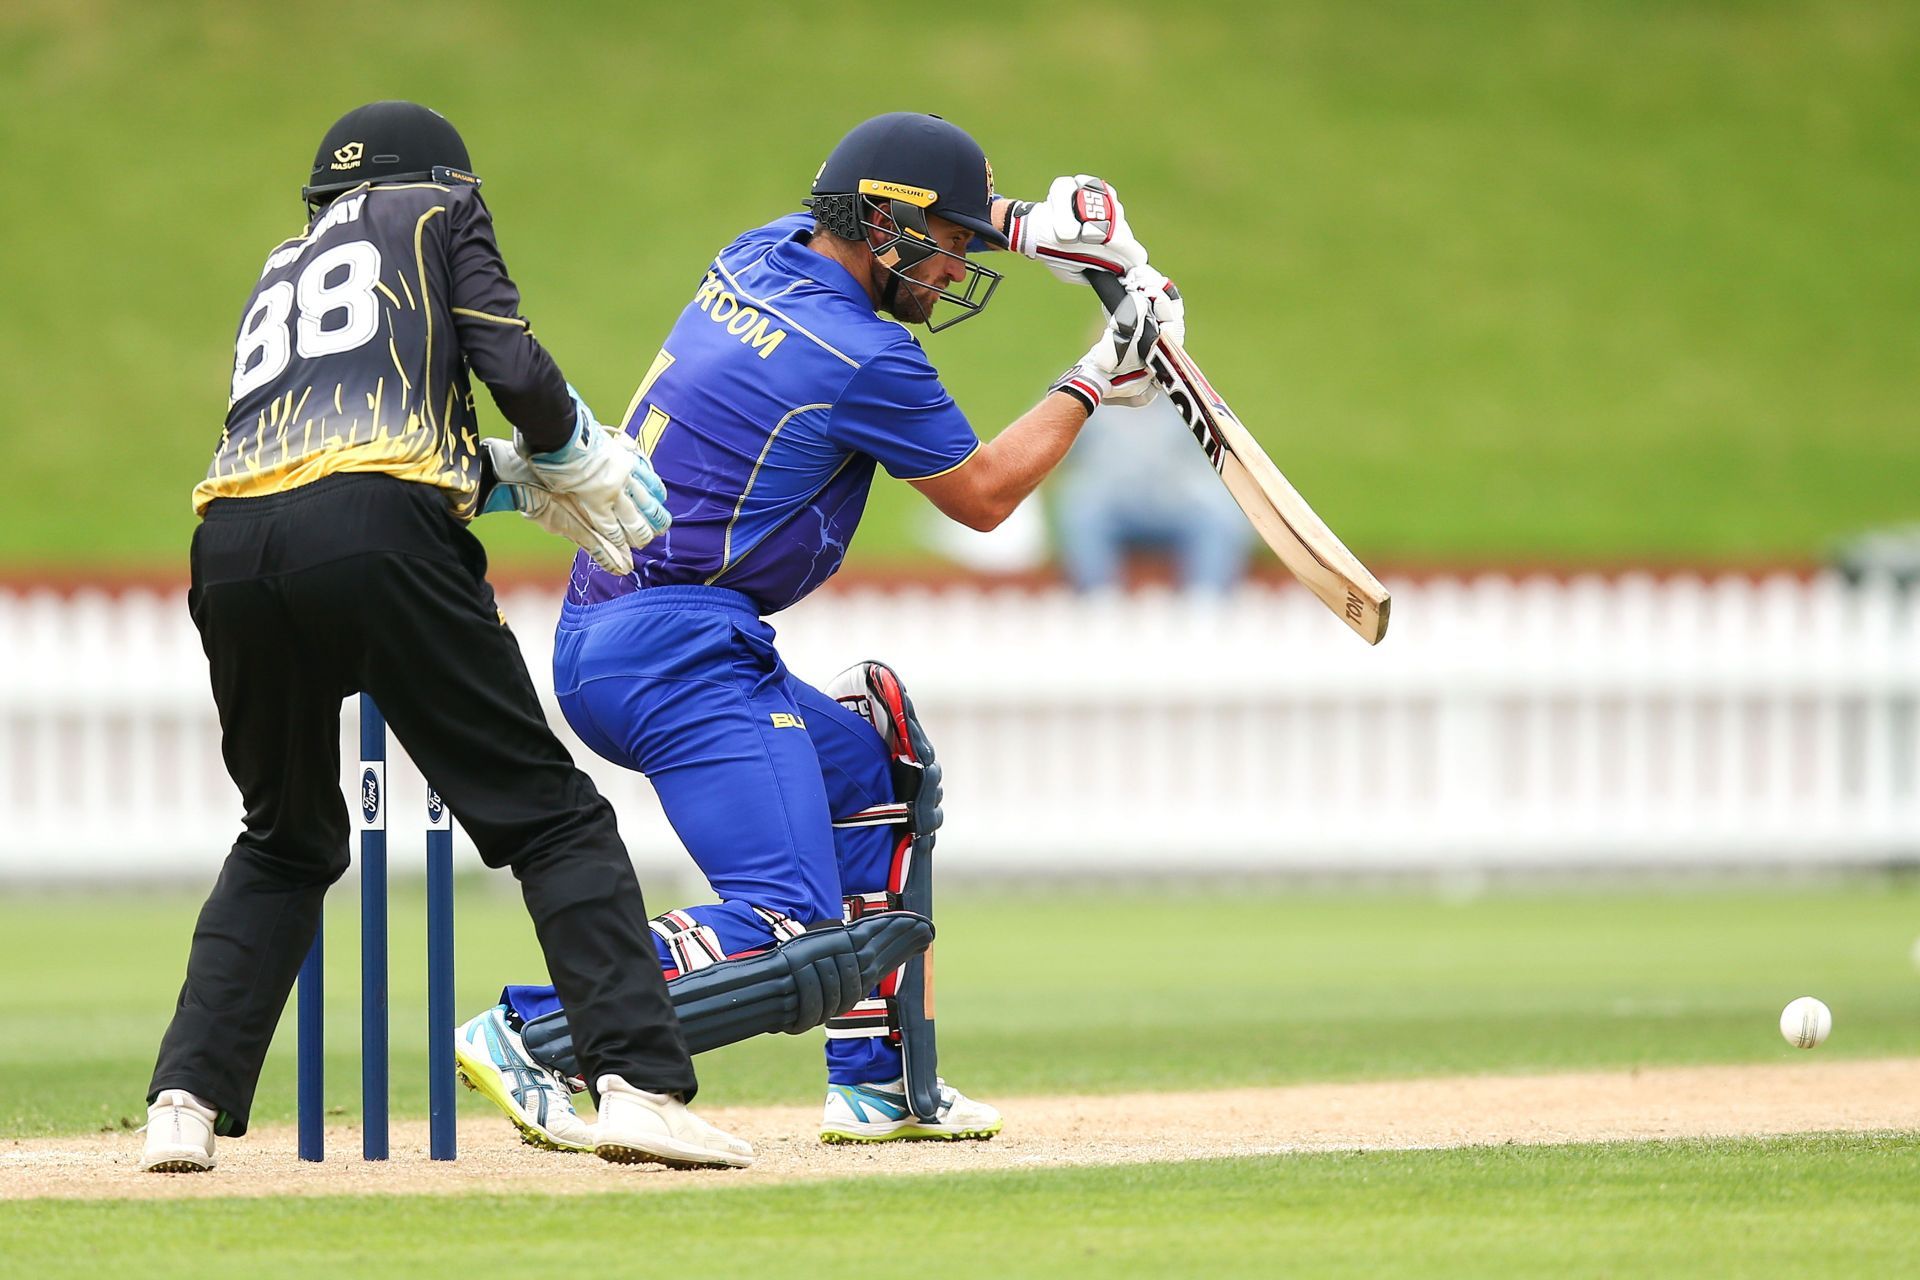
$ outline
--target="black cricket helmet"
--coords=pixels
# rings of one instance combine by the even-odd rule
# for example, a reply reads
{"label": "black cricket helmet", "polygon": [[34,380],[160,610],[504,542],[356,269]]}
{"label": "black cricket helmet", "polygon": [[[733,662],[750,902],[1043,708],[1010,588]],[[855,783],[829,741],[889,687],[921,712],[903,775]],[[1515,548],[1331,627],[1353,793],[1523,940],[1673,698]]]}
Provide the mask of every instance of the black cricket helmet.
{"label": "black cricket helmet", "polygon": [[[955,304],[958,313],[937,324],[928,318],[928,331],[939,331],[973,316],[985,307],[1001,279],[1000,274],[942,248],[929,235],[927,217],[931,213],[964,227],[989,246],[1005,250],[1009,241],[991,224],[990,209],[994,197],[992,168],[979,144],[962,129],[935,115],[896,111],[874,117],[855,127],[833,150],[814,179],[811,197],[805,201],[825,231],[845,239],[867,242],[889,278],[880,302],[891,310],[904,274],[936,254],[962,260],[967,270],[961,284],[952,289],[935,288],[938,298]],[[891,226],[875,221],[883,211]]]}
{"label": "black cricket helmet", "polygon": [[365,183],[423,181],[460,182],[476,186],[481,181],[471,173],[467,148],[455,127],[440,113],[410,101],[390,100],[370,103],[345,113],[326,133],[317,149],[310,180],[301,192],[309,207],[325,203],[341,193]]}

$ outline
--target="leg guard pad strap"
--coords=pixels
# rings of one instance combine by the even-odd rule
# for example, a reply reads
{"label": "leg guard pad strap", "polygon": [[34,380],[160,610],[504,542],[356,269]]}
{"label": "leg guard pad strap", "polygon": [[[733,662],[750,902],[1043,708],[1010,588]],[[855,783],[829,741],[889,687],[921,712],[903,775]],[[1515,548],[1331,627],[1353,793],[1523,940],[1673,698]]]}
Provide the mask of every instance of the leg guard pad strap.
{"label": "leg guard pad strap", "polygon": [[[901,1050],[906,1098],[915,1115],[931,1120],[937,1116],[940,1100],[930,951],[917,954],[879,984],[872,997],[862,1000],[828,1022],[827,1036],[834,1039],[885,1038]],[[902,835],[896,849],[889,891],[851,895],[844,899],[845,919],[853,924],[892,912],[931,917],[932,899],[931,836]]]}
{"label": "leg guard pad strap", "polygon": [[[885,977],[932,943],[933,927],[928,918],[904,911],[870,915],[850,926],[819,928],[767,951],[725,960],[668,981],[668,990],[692,1053],[701,1053],[767,1032],[803,1033],[849,1010]],[[580,1075],[564,1010],[528,1022],[522,1029],[523,1040],[534,1060],[572,1076]]]}

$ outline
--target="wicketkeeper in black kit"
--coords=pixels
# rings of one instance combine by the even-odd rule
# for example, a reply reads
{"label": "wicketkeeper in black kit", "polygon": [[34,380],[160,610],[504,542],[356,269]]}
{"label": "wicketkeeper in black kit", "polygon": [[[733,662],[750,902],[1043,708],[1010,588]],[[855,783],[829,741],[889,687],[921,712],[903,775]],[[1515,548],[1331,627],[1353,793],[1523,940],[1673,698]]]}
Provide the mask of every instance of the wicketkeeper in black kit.
{"label": "wicketkeeper in black kit", "polygon": [[[660,483],[630,441],[603,429],[532,334],[502,261],[462,138],[442,116],[410,102],[377,102],[348,113],[325,134],[305,194],[312,218],[303,234],[273,249],[242,313],[226,422],[207,477],[196,487],[190,609],[208,657],[228,770],[244,797],[245,821],[196,926],[184,984],[153,1075],[142,1169],[176,1172],[212,1169],[215,1137],[245,1134],[266,1049],[320,922],[325,890],[349,868],[349,814],[339,786],[340,703],[365,690],[492,867],[513,870],[571,1021],[579,1056],[600,1105],[596,1151],[608,1160],[746,1166],[752,1149],[689,1112],[697,1080],[648,932],[648,912],[611,809],[548,728],[520,652],[485,579],[485,552],[465,524],[480,512],[515,509],[577,542],[612,572],[632,572],[631,552],[668,526]],[[469,367],[517,430],[513,442],[478,438]]]}

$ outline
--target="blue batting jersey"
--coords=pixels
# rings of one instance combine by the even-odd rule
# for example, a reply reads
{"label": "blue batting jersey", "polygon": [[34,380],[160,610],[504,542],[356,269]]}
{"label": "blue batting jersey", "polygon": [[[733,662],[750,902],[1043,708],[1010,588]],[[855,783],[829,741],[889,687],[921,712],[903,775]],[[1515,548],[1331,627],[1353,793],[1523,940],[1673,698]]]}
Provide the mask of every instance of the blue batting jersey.
{"label": "blue batting jersey", "polygon": [[746,233],[715,257],[637,391],[624,421],[667,487],[672,527],[634,555],[635,572],[621,579],[599,569],[583,551],[576,557],[567,600],[590,605],[653,585],[711,585],[742,592],[767,614],[797,602],[838,570],[864,508],[876,461],[898,479],[933,477],[964,463],[980,443],[911,332],[876,312],[866,291],[841,265],[807,248],[812,215],[796,213]]}

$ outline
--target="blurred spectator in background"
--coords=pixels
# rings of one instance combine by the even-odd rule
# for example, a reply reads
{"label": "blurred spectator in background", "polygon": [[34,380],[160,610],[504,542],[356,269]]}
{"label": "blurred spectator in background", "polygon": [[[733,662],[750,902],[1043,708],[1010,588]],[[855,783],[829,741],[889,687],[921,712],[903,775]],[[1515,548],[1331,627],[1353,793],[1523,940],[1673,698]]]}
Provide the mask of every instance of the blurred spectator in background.
{"label": "blurred spectator in background", "polygon": [[1245,574],[1254,536],[1250,526],[1207,463],[1178,414],[1163,395],[1143,407],[1104,406],[1095,411],[1063,465],[1054,492],[1063,564],[1071,584],[1081,592],[1124,587],[1128,553],[1145,551],[1171,555],[1180,588],[1219,595],[1231,591]]}
{"label": "blurred spectator in background", "polygon": [[1868,531],[1838,545],[1832,555],[1833,566],[1854,586],[1875,578],[1890,581],[1906,592],[1920,588],[1920,523]]}

